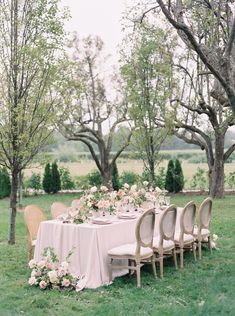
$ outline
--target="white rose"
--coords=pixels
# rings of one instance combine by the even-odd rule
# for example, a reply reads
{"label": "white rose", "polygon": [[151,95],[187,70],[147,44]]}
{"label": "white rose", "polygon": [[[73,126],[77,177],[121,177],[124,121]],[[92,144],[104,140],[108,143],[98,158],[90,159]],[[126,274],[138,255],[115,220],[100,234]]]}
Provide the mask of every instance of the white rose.
{"label": "white rose", "polygon": [[51,270],[53,271],[48,272],[48,276],[51,283],[57,283],[58,281],[58,276],[56,271],[55,270]]}
{"label": "white rose", "polygon": [[36,267],[37,263],[33,258],[32,260],[30,260],[28,264],[30,269],[32,269]]}
{"label": "white rose", "polygon": [[144,181],[143,184],[144,186],[148,186],[149,182],[148,181]]}
{"label": "white rose", "polygon": [[36,285],[37,283],[37,279],[33,276],[34,277],[30,277],[28,281],[29,284],[32,285]]}
{"label": "white rose", "polygon": [[35,277],[37,274],[37,270],[33,269],[31,273],[31,277]]}
{"label": "white rose", "polygon": [[61,263],[61,267],[65,268],[63,269],[68,269],[69,265],[67,261],[65,261]]}
{"label": "white rose", "polygon": [[91,193],[93,193],[97,192],[97,187],[95,186],[93,186],[90,190]]}
{"label": "white rose", "polygon": [[92,203],[90,202],[88,202],[87,205],[90,209],[92,207]]}
{"label": "white rose", "polygon": [[130,190],[132,191],[136,191],[137,189],[137,185],[132,185]]}
{"label": "white rose", "polygon": [[109,189],[105,186],[101,186],[100,189],[102,192],[107,192],[108,190]]}
{"label": "white rose", "polygon": [[38,267],[42,268],[46,267],[46,261],[44,260],[42,260],[38,262]]}
{"label": "white rose", "polygon": [[125,189],[129,189],[130,185],[129,187],[129,184],[125,183],[124,186]]}
{"label": "white rose", "polygon": [[157,188],[156,186],[155,191],[161,193],[162,191],[158,186]]}
{"label": "white rose", "polygon": [[214,234],[213,235],[212,237],[213,241],[214,241],[218,240],[218,235]]}
{"label": "white rose", "polygon": [[116,191],[112,191],[110,194],[110,196],[111,200],[115,200],[115,199],[117,196],[117,192]]}

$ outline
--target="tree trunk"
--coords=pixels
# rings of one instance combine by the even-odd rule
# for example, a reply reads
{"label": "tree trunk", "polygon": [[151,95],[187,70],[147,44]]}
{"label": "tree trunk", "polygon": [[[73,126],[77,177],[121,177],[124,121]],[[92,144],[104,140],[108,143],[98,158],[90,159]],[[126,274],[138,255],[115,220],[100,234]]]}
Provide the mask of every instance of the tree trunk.
{"label": "tree trunk", "polygon": [[16,222],[17,204],[17,198],[18,180],[18,171],[15,169],[13,169],[12,174],[11,188],[10,205],[11,211],[10,218],[9,237],[8,243],[11,244],[15,244],[15,232]]}
{"label": "tree trunk", "polygon": [[110,190],[114,189],[112,187],[112,179],[111,166],[109,165],[107,165],[104,169],[103,173],[101,174],[102,178],[102,184],[108,188]]}
{"label": "tree trunk", "polygon": [[209,195],[213,198],[222,198],[224,195],[224,134],[216,134],[215,137],[215,145],[214,164],[209,169]]}
{"label": "tree trunk", "polygon": [[22,202],[23,198],[23,177],[22,172],[19,172],[19,176],[18,189],[18,196],[19,208],[22,208],[23,206]]}
{"label": "tree trunk", "polygon": [[151,157],[153,159],[149,160],[150,174],[150,183],[153,188],[155,188],[156,184],[155,186],[155,164],[154,159],[155,158]]}

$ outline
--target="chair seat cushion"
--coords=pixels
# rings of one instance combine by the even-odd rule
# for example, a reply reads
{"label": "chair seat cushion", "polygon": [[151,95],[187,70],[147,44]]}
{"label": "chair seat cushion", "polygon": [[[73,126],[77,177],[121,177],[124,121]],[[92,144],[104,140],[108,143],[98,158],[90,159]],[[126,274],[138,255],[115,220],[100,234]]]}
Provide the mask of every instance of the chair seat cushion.
{"label": "chair seat cushion", "polygon": [[[201,236],[204,237],[205,235],[205,237],[210,235],[210,230],[203,228],[201,231]],[[196,237],[198,236],[198,227],[194,227],[193,235]]]}
{"label": "chair seat cushion", "polygon": [[[134,244],[125,244],[121,246],[113,248],[108,251],[108,255],[113,256],[135,256],[136,252],[136,243],[132,243]],[[140,252],[141,257],[150,256],[154,253],[153,252],[151,248],[145,248],[141,247]]]}
{"label": "chair seat cushion", "polygon": [[32,242],[32,246],[36,246],[36,244],[37,240],[33,240]]}
{"label": "chair seat cushion", "polygon": [[[174,248],[175,247],[175,243],[171,240],[163,240],[163,250],[170,250]],[[159,247],[160,239],[159,237],[155,237],[153,240],[153,248],[158,249]]]}
{"label": "chair seat cushion", "polygon": [[[184,244],[190,243],[194,241],[194,237],[190,234],[184,234],[183,236],[183,240]],[[175,244],[179,244],[180,235],[180,231],[176,231],[175,233],[174,240]]]}

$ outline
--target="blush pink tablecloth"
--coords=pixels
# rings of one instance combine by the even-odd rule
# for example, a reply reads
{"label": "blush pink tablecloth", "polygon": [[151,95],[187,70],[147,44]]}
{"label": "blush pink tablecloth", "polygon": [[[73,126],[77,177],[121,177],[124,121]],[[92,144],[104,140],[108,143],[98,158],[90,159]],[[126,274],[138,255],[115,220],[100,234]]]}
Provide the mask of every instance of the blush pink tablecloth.
{"label": "blush pink tablecloth", "polygon": [[[34,259],[38,261],[42,259],[43,250],[47,247],[53,247],[60,261],[64,261],[69,252],[72,250],[73,254],[70,258],[70,272],[75,275],[84,275],[86,280],[86,288],[96,288],[109,282],[108,265],[108,258],[107,254],[109,249],[122,245],[122,244],[135,242],[135,229],[138,218],[134,219],[116,220],[111,224],[105,225],[87,224],[89,223],[77,224],[63,223],[57,220],[46,221],[41,223],[38,232],[34,255]],[[155,235],[158,235],[158,224],[161,213],[156,215],[155,230]],[[127,270],[118,270],[113,273],[113,277],[125,274]]]}

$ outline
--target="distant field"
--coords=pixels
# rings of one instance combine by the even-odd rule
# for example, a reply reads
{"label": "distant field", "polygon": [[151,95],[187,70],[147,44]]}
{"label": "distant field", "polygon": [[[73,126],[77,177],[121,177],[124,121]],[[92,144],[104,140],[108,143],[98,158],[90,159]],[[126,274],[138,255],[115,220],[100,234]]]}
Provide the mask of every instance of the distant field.
{"label": "distant field", "polygon": [[[58,165],[69,168],[70,172],[73,177],[78,176],[85,175],[90,172],[96,169],[95,163],[91,160],[83,160],[79,162],[61,163]],[[143,170],[143,164],[141,160],[119,159],[117,164],[120,175],[123,171],[132,171],[138,174],[141,174]],[[196,172],[198,167],[208,170],[206,163],[199,163],[197,164],[193,163],[189,163],[187,160],[182,161],[182,166],[184,174],[186,180],[190,180]],[[24,173],[26,177],[30,176],[34,172],[43,174],[43,167],[33,167],[29,169],[26,169]],[[225,173],[227,174],[231,172],[235,171],[235,160],[231,163],[225,164]],[[164,161],[159,165],[166,168],[168,161]]]}

